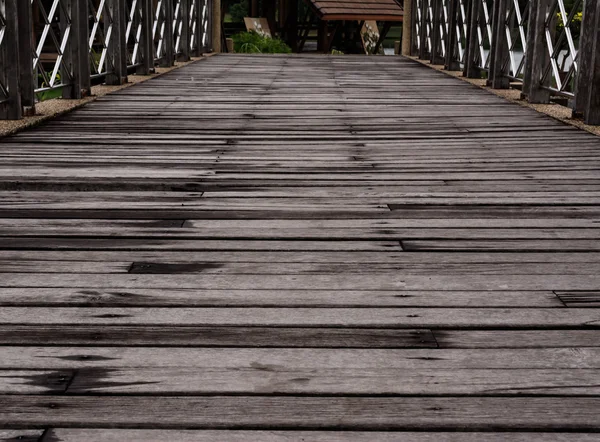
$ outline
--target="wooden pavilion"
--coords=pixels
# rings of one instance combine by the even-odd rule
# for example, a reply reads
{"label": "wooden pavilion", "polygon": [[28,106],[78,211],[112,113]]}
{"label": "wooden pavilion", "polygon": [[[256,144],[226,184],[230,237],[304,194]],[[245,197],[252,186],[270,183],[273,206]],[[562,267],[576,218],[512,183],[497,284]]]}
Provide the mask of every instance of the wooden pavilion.
{"label": "wooden pavilion", "polygon": [[250,14],[254,17],[262,15],[268,20],[271,29],[280,31],[282,37],[294,51],[302,50],[310,29],[316,19],[318,30],[318,51],[329,52],[336,33],[348,22],[358,23],[358,29],[362,28],[362,23],[369,21],[376,21],[384,23],[377,46],[381,44],[392,24],[403,20],[403,7],[395,0],[304,0],[308,6],[306,14],[302,17],[298,16],[299,0],[279,0],[263,1],[261,10],[259,10],[259,0],[252,0]]}

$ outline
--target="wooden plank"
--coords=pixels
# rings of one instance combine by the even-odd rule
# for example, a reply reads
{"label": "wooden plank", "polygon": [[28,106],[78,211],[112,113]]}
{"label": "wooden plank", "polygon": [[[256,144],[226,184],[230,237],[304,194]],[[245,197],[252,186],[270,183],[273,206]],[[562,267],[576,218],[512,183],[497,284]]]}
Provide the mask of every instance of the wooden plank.
{"label": "wooden plank", "polygon": [[329,264],[313,263],[249,263],[198,261],[178,262],[146,261],[123,262],[89,261],[6,260],[0,259],[0,273],[47,273],[100,274],[128,273],[143,274],[290,274],[329,274],[334,273],[357,274],[383,273],[401,271],[406,274],[429,274],[433,272],[440,274],[527,274],[571,274],[594,274],[600,272],[600,265],[595,263],[492,263],[482,264],[460,263],[380,263],[333,263]]}
{"label": "wooden plank", "polygon": [[18,441],[27,442],[39,442],[44,432],[43,430],[33,430],[29,429],[25,430],[14,429],[16,430],[8,429],[0,429],[0,442],[14,442]]}
{"label": "wooden plank", "polygon": [[259,396],[169,397],[91,397],[29,396],[9,395],[1,398],[4,405],[0,413],[0,424],[4,426],[38,425],[68,427],[79,426],[82,419],[97,428],[195,428],[271,429],[275,427],[292,429],[381,430],[415,430],[419,429],[442,430],[564,430],[593,431],[598,429],[597,410],[600,405],[599,398],[568,397],[559,399],[539,397],[516,398],[512,397],[466,397],[457,402],[455,398],[433,397],[340,397],[333,400],[327,397],[263,397]]}
{"label": "wooden plank", "polygon": [[556,291],[555,293],[560,300],[568,307],[600,307],[600,291]]}
{"label": "wooden plank", "polygon": [[334,251],[300,251],[296,252],[276,251],[162,251],[108,251],[66,250],[62,251],[42,250],[0,250],[0,259],[7,261],[37,261],[56,262],[63,261],[90,262],[134,262],[138,261],[180,263],[208,262],[229,263],[268,263],[341,264],[364,264],[368,263],[397,264],[445,264],[512,264],[516,263],[563,264],[595,264],[600,258],[600,252],[541,252],[521,253],[515,252],[489,253],[467,252],[456,253],[448,252],[430,252],[404,253],[399,250],[369,252],[369,251],[338,252]]}
{"label": "wooden plank", "polygon": [[596,440],[597,435],[590,433],[535,433],[531,432],[523,433],[512,432],[508,433],[446,432],[400,432],[316,431],[274,431],[214,430],[169,430],[75,429],[59,428],[48,431],[48,437],[53,437],[63,442],[78,442],[84,440],[93,440],[97,442],[115,442],[143,440],[147,442],[162,442],[166,440],[176,440],[182,442],[217,442],[225,440],[232,442],[244,442],[250,440],[258,440],[268,442],[286,442],[290,440],[300,440],[308,442],[324,441],[331,442],[369,442],[375,440],[386,442],[408,441],[417,442],[429,442],[442,440],[450,442],[472,442],[485,440],[492,442],[501,442],[509,439],[515,442],[540,442],[547,441],[550,436],[555,442],[592,442]]}
{"label": "wooden plank", "polygon": [[574,240],[538,240],[534,239],[520,240],[454,240],[417,240],[410,239],[402,241],[402,246],[405,251],[484,251],[490,252],[497,251],[512,251],[516,252],[520,251],[524,252],[535,251],[539,252],[573,250],[580,251],[596,251],[600,250],[600,244],[594,241]]}
{"label": "wooden plank", "polygon": [[388,230],[395,229],[408,231],[413,229],[443,232],[448,229],[553,229],[598,229],[598,223],[592,219],[578,219],[574,218],[558,219],[421,219],[338,219],[268,220],[245,219],[241,220],[221,219],[217,220],[171,219],[148,220],[144,219],[62,219],[58,218],[44,219],[0,219],[2,234],[20,227],[22,236],[28,234],[29,229],[32,233],[50,231],[77,231],[81,229],[102,229],[120,232],[131,230],[143,232],[151,232],[157,230],[179,232],[182,228],[208,231],[232,229],[245,229],[252,231],[263,229],[280,231],[289,230],[324,230],[359,229],[366,233],[373,229]]}
{"label": "wooden plank", "polygon": [[600,240],[600,228],[549,228],[545,229],[513,228],[456,228],[452,227],[428,229],[418,228],[356,228],[352,227],[340,228],[289,228],[285,229],[233,228],[176,227],[158,228],[134,228],[124,227],[120,228],[86,227],[65,227],[37,228],[31,230],[16,221],[13,226],[0,231],[0,237],[59,237],[63,238],[87,236],[91,239],[108,237],[115,238],[140,238],[138,237],[165,239],[208,239],[259,240],[263,239],[320,240],[336,241],[357,239],[368,240],[426,240],[430,238],[445,240],[454,240],[458,239],[471,240],[487,239],[510,240],[518,239],[527,240],[545,239],[566,240]]}
{"label": "wooden plank", "polygon": [[557,330],[546,329],[542,330],[436,330],[433,335],[441,348],[558,348],[581,347],[595,347],[600,346],[600,330]]}
{"label": "wooden plank", "polygon": [[39,238],[1,237],[0,242],[0,249],[7,250],[124,250],[132,251],[137,250],[178,250],[185,251],[202,250],[209,251],[220,250],[261,251],[371,251],[403,250],[397,241],[385,240],[330,241],[322,240],[251,240],[241,241],[237,239],[226,240],[212,239],[199,239],[195,240],[177,239],[158,239],[149,240],[142,238],[122,238],[118,239],[106,238],[57,238],[51,237]]}
{"label": "wooden plank", "polygon": [[433,369],[566,369],[600,369],[600,347],[541,348],[505,349],[501,348],[479,349],[349,349],[315,348],[177,348],[142,347],[56,347],[39,346],[7,346],[3,348],[3,358],[0,362],[0,368],[27,370],[34,369],[49,370],[77,370],[85,368],[136,368],[153,367],[157,368],[178,367],[219,370],[232,366],[243,366],[250,370],[259,370],[266,367],[291,370],[298,369],[335,369],[352,368],[368,370],[379,367],[414,371]]}
{"label": "wooden plank", "polygon": [[333,308],[217,308],[213,307],[199,308],[144,308],[136,307],[124,308],[108,307],[104,308],[84,307],[73,308],[55,307],[4,307],[0,312],[0,324],[41,324],[150,325],[194,325],[198,326],[219,325],[244,326],[329,327],[447,328],[505,328],[598,327],[600,323],[600,313],[590,308],[523,308],[511,309],[489,308]]}
{"label": "wooden plank", "polygon": [[[600,391],[597,381],[599,369],[558,370],[512,369],[507,370],[485,369],[418,370],[412,371],[379,367],[354,369],[350,368],[322,369],[318,368],[281,370],[276,367],[258,366],[249,368],[245,364],[240,366],[207,369],[189,368],[82,369],[78,370],[65,392],[69,394],[107,394],[152,395],[161,394],[180,395],[245,394],[320,394],[353,395],[363,394],[378,395],[456,395],[507,396],[516,394],[570,396],[597,396]],[[4,389],[0,384],[0,391],[13,393],[28,394],[40,393],[38,388],[31,388],[30,377],[26,377],[22,383],[11,379],[9,374],[10,389]]]}
{"label": "wooden plank", "polygon": [[488,291],[553,290],[559,291],[576,290],[596,290],[600,285],[600,276],[595,274],[587,275],[413,275],[397,272],[371,274],[369,278],[362,275],[331,274],[325,275],[207,275],[157,275],[115,274],[108,278],[103,275],[90,274],[85,275],[30,273],[26,274],[5,274],[0,282],[0,288],[73,288],[90,289],[97,288],[122,290],[143,288],[160,289],[174,289],[245,290],[249,288],[255,290],[373,290],[382,291],[405,290],[443,291],[448,290]]}
{"label": "wooden plank", "polygon": [[381,291],[373,290],[305,290],[299,289],[255,290],[251,289],[229,290],[205,290],[196,288],[134,289],[74,288],[31,288],[0,288],[0,306],[23,306],[74,307],[78,306],[97,307],[282,307],[455,307],[504,307],[508,308],[525,307],[563,307],[561,300],[552,291],[460,291],[456,290],[436,291],[398,290]]}
{"label": "wooden plank", "polygon": [[37,346],[42,340],[49,345],[74,346],[99,346],[106,345],[114,347],[132,346],[203,347],[316,348],[437,348],[437,344],[430,330],[422,329],[386,329],[310,328],[231,327],[157,326],[75,326],[50,326],[40,324],[33,326],[0,326],[0,345],[26,345]]}

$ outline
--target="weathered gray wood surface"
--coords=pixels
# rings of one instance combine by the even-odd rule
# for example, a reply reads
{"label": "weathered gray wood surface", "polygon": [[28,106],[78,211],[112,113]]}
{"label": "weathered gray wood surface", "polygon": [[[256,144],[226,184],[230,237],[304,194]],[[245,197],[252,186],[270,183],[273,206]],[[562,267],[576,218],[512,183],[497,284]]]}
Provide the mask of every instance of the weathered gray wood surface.
{"label": "weathered gray wood surface", "polygon": [[441,440],[451,442],[478,442],[482,440],[493,442],[504,442],[508,440],[516,442],[545,442],[551,436],[553,441],[564,442],[592,442],[597,440],[597,434],[587,433],[522,433],[516,432],[504,433],[500,432],[496,433],[459,432],[452,433],[432,432],[427,433],[419,432],[369,432],[347,431],[257,431],[231,430],[227,431],[209,430],[148,430],[76,429],[58,428],[50,431],[47,437],[64,442],[78,442],[84,440],[91,440],[99,442],[117,442],[130,441],[163,442],[169,440],[175,440],[181,442],[221,442],[225,440],[232,442],[262,441],[267,442],[282,442],[297,441],[314,442],[318,441],[333,442],[371,442],[375,440],[383,442],[437,442]]}
{"label": "weathered gray wood surface", "polygon": [[0,141],[0,429],[0,440],[53,441],[266,440],[380,441],[497,441],[596,440],[600,425],[600,139],[400,57],[252,56],[224,55],[209,58],[140,85],[117,92],[45,125]]}

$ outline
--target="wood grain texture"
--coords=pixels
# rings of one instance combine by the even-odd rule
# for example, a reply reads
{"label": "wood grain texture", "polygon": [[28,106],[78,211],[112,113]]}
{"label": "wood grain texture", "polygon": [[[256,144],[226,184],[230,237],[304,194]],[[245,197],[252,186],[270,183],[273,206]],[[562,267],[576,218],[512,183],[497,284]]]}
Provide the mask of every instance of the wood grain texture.
{"label": "wood grain texture", "polygon": [[428,291],[412,290],[320,290],[302,289],[242,290],[178,288],[167,289],[87,288],[67,288],[61,287],[39,288],[24,288],[0,288],[0,305],[4,307],[20,307],[24,306],[47,307],[232,307],[355,307],[371,308],[376,307],[499,307],[510,308],[521,307],[538,308],[565,307],[559,297],[550,291],[471,290],[467,291],[451,290]]}
{"label": "wood grain texture", "polygon": [[588,441],[597,439],[600,363],[600,139],[401,57],[218,55],[100,99],[79,110],[1,141],[0,160],[0,429],[0,440],[61,441],[265,440],[384,441]]}
{"label": "wood grain texture", "polygon": [[[561,370],[509,369],[505,370],[489,369],[408,370],[387,368],[361,368],[339,367],[332,369],[320,369],[284,368],[259,364],[251,367],[245,365],[204,369],[188,368],[79,369],[65,391],[69,394],[120,394],[143,395],[153,394],[186,395],[234,394],[371,395],[417,395],[434,396],[455,395],[508,396],[521,394],[534,395],[561,395],[600,396],[596,369]],[[56,386],[43,384],[30,385],[29,377],[22,378],[23,374],[13,374],[7,391],[22,393],[39,393],[41,388],[56,392]]]}
{"label": "wood grain texture", "polygon": [[141,347],[85,347],[39,346],[8,346],[3,349],[4,358],[0,362],[0,368],[11,369],[18,366],[22,369],[61,369],[76,370],[86,368],[149,368],[182,367],[214,370],[227,367],[245,367],[249,370],[266,371],[272,369],[285,370],[304,369],[383,368],[409,370],[452,369],[600,369],[600,347],[543,348],[467,349],[394,349],[242,348],[170,348],[166,349]]}
{"label": "wood grain texture", "polygon": [[8,395],[0,398],[3,404],[0,414],[0,422],[5,426],[32,425],[80,427],[83,419],[95,428],[204,428],[211,429],[224,428],[249,429],[253,427],[299,429],[374,430],[477,430],[493,428],[498,430],[574,430],[591,431],[598,430],[597,410],[600,405],[598,398],[564,397],[558,401],[554,398],[516,397],[466,397],[457,402],[455,398],[407,397],[343,397],[333,400],[329,397],[263,397],[259,396],[165,397],[90,397],[32,396]]}
{"label": "wood grain texture", "polygon": [[219,442],[225,440],[233,442],[259,441],[272,442],[287,442],[291,440],[299,440],[307,442],[370,442],[374,440],[385,442],[436,442],[441,440],[449,442],[474,442],[484,440],[492,442],[502,442],[509,440],[516,442],[541,442],[546,441],[550,438],[557,442],[593,442],[597,440],[597,434],[587,433],[561,433],[557,432],[547,433],[524,433],[512,432],[508,433],[446,432],[370,432],[348,431],[266,431],[223,430],[146,430],[76,429],[59,428],[50,430],[48,437],[52,437],[63,442],[78,442],[84,440],[91,440],[99,442],[115,442],[134,441],[161,442],[168,440],[176,440],[182,442]]}
{"label": "wood grain texture", "polygon": [[52,307],[5,307],[0,310],[0,324],[31,325],[35,324],[90,325],[149,325],[242,326],[328,327],[337,327],[440,328],[548,328],[567,327],[596,328],[600,326],[600,311],[587,308],[540,309],[530,308],[509,309],[491,308],[369,308],[257,308],[251,307],[207,308],[145,308],[136,307],[122,308],[110,307],[102,308],[86,307],[74,308]]}
{"label": "wood grain texture", "polygon": [[20,430],[4,429],[0,429],[0,442],[40,442],[42,436],[44,432],[43,430]]}
{"label": "wood grain texture", "polygon": [[[313,348],[437,348],[437,343],[431,331],[426,329],[339,328],[245,327],[228,327],[224,326],[208,327],[186,326],[178,325],[170,327],[160,326],[124,326],[112,325],[108,326],[74,325],[64,326],[36,324],[32,326],[0,325],[0,345],[26,345],[37,346],[42,340],[48,345],[73,346],[99,346],[124,347],[136,346],[157,347],[206,347]],[[573,346],[582,341],[572,340],[568,341]],[[597,335],[590,335],[589,341],[594,339]]]}

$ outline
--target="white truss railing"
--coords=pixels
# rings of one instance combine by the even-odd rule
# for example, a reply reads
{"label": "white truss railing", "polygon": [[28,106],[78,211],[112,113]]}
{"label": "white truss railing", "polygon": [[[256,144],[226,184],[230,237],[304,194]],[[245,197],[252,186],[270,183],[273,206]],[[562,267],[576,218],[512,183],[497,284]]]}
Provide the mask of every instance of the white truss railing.
{"label": "white truss railing", "polygon": [[[597,36],[600,19],[600,0],[413,0],[412,42],[413,54],[452,69],[463,69],[466,76],[473,77],[486,76],[491,87],[508,87],[511,82],[523,83],[524,92],[532,102],[547,102],[552,95],[570,98],[577,113],[589,114],[594,113],[577,105],[577,96],[590,106],[598,101],[593,98],[600,94],[600,78],[598,68],[600,53]],[[589,44],[583,64],[590,67],[586,72],[582,72],[581,48],[586,40]],[[600,109],[598,118],[585,116],[588,121],[600,121]]]}
{"label": "white truss railing", "polygon": [[[0,60],[14,61],[0,65],[0,119],[21,117],[23,106],[33,109],[35,102],[45,96],[61,95],[66,98],[78,98],[89,92],[92,79],[118,84],[125,82],[129,71],[146,74],[153,70],[155,65],[172,66],[176,59],[185,60],[209,50],[210,42],[209,28],[210,0],[0,0]],[[32,87],[19,87],[19,81]]]}

